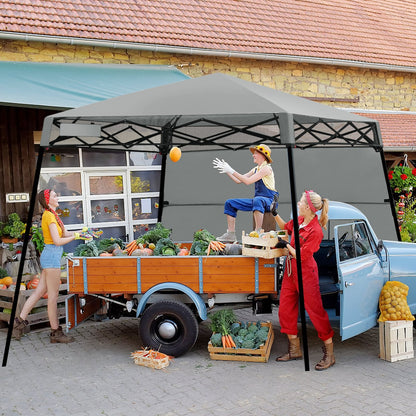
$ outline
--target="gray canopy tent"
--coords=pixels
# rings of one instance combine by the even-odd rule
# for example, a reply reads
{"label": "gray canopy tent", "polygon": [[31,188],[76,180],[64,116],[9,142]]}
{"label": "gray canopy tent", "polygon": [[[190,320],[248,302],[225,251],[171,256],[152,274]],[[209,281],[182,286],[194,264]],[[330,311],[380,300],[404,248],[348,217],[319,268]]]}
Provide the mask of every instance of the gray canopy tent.
{"label": "gray canopy tent", "polygon": [[[376,121],[226,75],[218,73],[145,90],[55,114],[45,118],[31,197],[22,257],[25,258],[40,173],[44,151],[52,147],[65,146],[152,152],[160,152],[162,156],[162,168],[159,209],[159,222],[162,218],[167,154],[172,146],[178,146],[185,152],[200,152],[206,150],[241,150],[256,144],[265,143],[273,149],[286,147],[288,160],[292,213],[296,212],[297,197],[293,148],[340,148],[344,147],[371,148],[380,153],[387,188],[392,202],[385,165],[379,126]],[[294,214],[294,236],[296,246],[305,370],[309,371],[309,362],[299,245],[298,220]],[[21,261],[18,274],[16,288],[2,366],[6,365],[23,268]],[[395,218],[394,206],[391,202],[392,213]],[[396,224],[396,231],[398,238],[400,234]]]}

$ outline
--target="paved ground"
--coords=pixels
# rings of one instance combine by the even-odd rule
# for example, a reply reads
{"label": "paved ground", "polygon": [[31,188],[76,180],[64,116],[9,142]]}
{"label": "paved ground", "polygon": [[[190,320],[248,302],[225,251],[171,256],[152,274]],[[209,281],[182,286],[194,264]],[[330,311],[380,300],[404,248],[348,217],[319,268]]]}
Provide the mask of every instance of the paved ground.
{"label": "paved ground", "polygon": [[[314,365],[321,357],[320,344],[312,327],[308,326],[311,371],[305,373],[303,361],[276,364],[275,357],[286,350],[286,340],[279,332],[276,312],[272,315],[264,315],[262,319],[272,321],[276,337],[268,363],[254,363],[214,361],[209,358],[207,348],[210,332],[206,323],[200,324],[200,336],[193,350],[184,356],[173,360],[167,370],[155,370],[135,365],[130,357],[131,352],[141,347],[137,329],[138,321],[132,317],[98,323],[89,321],[73,331],[77,341],[69,345],[49,344],[47,328],[33,331],[18,341],[12,339],[7,366],[0,369],[0,416],[26,415],[73,416],[138,416],[214,415],[218,416],[253,415],[303,415],[364,415],[395,416],[415,414],[416,376],[416,358],[390,363],[379,359],[378,328],[341,343],[335,336],[337,364],[325,372],[314,371]],[[251,310],[236,311],[242,320],[251,320]],[[0,343],[3,354],[7,330],[0,329]]]}

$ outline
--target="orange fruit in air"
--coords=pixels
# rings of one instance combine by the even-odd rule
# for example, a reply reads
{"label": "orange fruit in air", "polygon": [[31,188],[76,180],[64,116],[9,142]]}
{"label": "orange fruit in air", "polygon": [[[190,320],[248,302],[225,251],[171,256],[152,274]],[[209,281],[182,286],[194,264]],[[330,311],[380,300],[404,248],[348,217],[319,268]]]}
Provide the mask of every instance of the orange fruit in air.
{"label": "orange fruit in air", "polygon": [[180,160],[181,156],[181,152],[180,148],[176,147],[172,147],[169,154],[170,158],[173,162],[176,162]]}

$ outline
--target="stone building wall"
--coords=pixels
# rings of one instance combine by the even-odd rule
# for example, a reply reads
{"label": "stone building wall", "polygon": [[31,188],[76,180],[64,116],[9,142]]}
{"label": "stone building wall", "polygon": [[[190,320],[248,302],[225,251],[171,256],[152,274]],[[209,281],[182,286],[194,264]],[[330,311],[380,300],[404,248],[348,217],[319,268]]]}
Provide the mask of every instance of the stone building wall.
{"label": "stone building wall", "polygon": [[317,97],[325,104],[345,108],[357,108],[367,110],[416,111],[416,73],[396,72],[385,70],[289,62],[179,54],[171,54],[156,52],[63,44],[0,40],[0,59],[10,61],[51,62],[101,64],[142,64],[175,65],[184,73],[192,77],[196,77],[216,72],[222,72],[295,95],[305,97]]}

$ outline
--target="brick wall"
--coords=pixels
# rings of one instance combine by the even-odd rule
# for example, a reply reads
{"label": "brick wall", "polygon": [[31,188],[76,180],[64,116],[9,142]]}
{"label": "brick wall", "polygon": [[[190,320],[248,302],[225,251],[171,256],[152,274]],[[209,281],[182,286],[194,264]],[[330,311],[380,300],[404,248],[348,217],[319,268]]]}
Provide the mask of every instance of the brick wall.
{"label": "brick wall", "polygon": [[116,64],[149,64],[176,65],[185,74],[195,77],[216,72],[222,72],[248,80],[295,95],[306,97],[321,97],[325,99],[324,104],[347,108],[416,111],[416,73],[410,73],[371,69],[272,61],[178,54],[171,54],[131,50],[36,42],[11,41],[3,40],[0,43],[0,59],[10,61],[55,62],[70,63]]}

